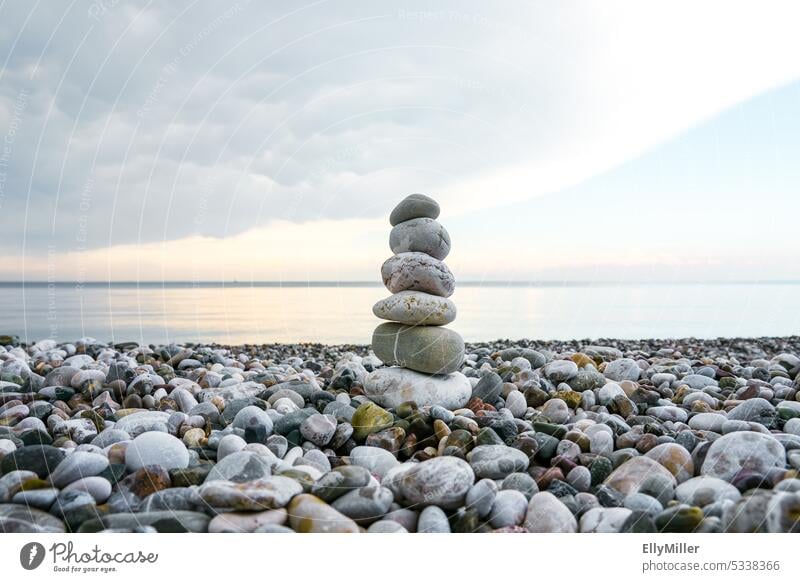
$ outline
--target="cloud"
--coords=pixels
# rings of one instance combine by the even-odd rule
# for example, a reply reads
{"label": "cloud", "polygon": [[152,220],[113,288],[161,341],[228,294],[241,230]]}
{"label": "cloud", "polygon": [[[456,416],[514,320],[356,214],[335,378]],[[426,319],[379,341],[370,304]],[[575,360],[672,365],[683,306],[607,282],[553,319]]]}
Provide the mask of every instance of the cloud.
{"label": "cloud", "polygon": [[[290,230],[292,224],[348,229],[385,215],[399,197],[413,191],[433,192],[452,213],[468,213],[564,189],[621,163],[741,101],[800,76],[797,6],[792,3],[761,3],[748,8],[722,3],[673,2],[660,8],[635,2],[573,3],[506,3],[501,10],[480,2],[402,2],[228,2],[97,2],[66,8],[8,3],[0,9],[0,54],[9,58],[0,78],[0,135],[10,124],[21,89],[31,93],[16,136],[0,209],[5,233],[0,247],[8,263],[28,254],[26,274],[33,277],[34,260],[51,247],[65,253],[157,247],[163,242],[190,255],[212,251],[214,238],[249,244],[253,232]],[[331,247],[314,238],[327,258]]]}

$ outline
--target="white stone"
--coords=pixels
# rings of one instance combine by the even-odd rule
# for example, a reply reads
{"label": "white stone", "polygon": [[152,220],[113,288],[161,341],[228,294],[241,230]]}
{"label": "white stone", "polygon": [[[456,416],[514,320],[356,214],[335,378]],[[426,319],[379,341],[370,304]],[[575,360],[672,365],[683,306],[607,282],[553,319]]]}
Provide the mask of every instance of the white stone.
{"label": "white stone", "polygon": [[445,325],[455,320],[456,314],[456,308],[454,303],[446,298],[422,292],[406,290],[394,294],[377,302],[373,307],[373,312],[376,317],[387,320],[409,325],[432,325],[436,326]]}
{"label": "white stone", "polygon": [[134,471],[149,465],[158,465],[167,469],[175,469],[186,468],[189,463],[189,452],[181,441],[175,437],[166,433],[158,432],[147,432],[137,437],[131,442],[126,451],[126,465],[129,471]]}
{"label": "white stone", "polygon": [[447,375],[429,375],[398,367],[377,369],[368,376],[364,388],[366,396],[381,406],[388,408],[395,408],[405,402],[413,401],[419,406],[439,405],[450,410],[464,407],[469,400],[472,390],[469,379],[458,371]]}
{"label": "white stone", "polygon": [[505,406],[514,417],[515,418],[522,418],[527,410],[527,403],[523,394],[518,390],[514,390],[510,392],[506,398]]}
{"label": "white stone", "polygon": [[594,508],[590,509],[581,517],[580,524],[580,533],[618,533],[621,529],[625,521],[632,512],[629,508],[616,507],[611,508]]}

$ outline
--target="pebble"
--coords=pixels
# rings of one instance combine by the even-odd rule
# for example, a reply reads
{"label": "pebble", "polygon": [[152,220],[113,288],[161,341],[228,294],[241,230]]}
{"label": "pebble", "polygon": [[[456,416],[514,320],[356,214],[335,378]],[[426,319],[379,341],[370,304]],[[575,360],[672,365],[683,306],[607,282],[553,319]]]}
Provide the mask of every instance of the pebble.
{"label": "pebble", "polygon": [[492,527],[497,529],[521,524],[525,518],[528,508],[528,500],[525,495],[518,491],[514,490],[501,490],[496,495],[489,517],[489,522]]}
{"label": "pebble", "polygon": [[363,442],[369,435],[383,430],[392,426],[394,419],[393,415],[373,402],[366,402],[360,405],[351,418],[351,424],[353,428],[353,436],[357,442]]}
{"label": "pebble", "polygon": [[727,419],[725,415],[717,413],[709,413],[699,413],[694,415],[688,420],[688,424],[692,429],[699,430],[705,430],[715,432],[721,434],[723,425]]}
{"label": "pebble", "polygon": [[463,505],[468,491],[474,483],[475,475],[470,465],[463,460],[456,457],[437,457],[416,464],[406,471],[399,484],[399,490],[409,506],[420,506],[435,505],[443,509],[453,509]]}
{"label": "pebble", "polygon": [[398,203],[391,213],[389,219],[392,226],[417,218],[424,218],[437,219],[440,213],[440,208],[438,203],[433,199],[423,194],[414,193],[408,196]]}
{"label": "pebble", "polygon": [[423,253],[440,260],[445,259],[449,253],[451,243],[449,235],[445,228],[436,220],[428,217],[420,217],[398,223],[392,229],[390,235],[390,247],[393,253],[397,254],[410,252]]}
{"label": "pebble", "polygon": [[584,513],[580,520],[580,533],[617,533],[621,531],[623,525],[631,514],[633,510],[623,507],[616,507],[612,508],[593,508]]}
{"label": "pebble", "polygon": [[268,458],[251,451],[241,451],[230,454],[216,464],[205,479],[205,483],[218,480],[239,483],[264,479],[271,475],[271,465]]}
{"label": "pebble", "polygon": [[358,533],[359,529],[355,522],[318,498],[309,494],[300,494],[293,498],[287,509],[291,528],[299,533]]}
{"label": "pebble", "polygon": [[237,412],[231,424],[234,428],[238,428],[244,430],[262,427],[265,437],[271,435],[273,431],[273,422],[267,413],[257,406],[246,406]]}
{"label": "pebble", "polygon": [[499,489],[497,483],[491,479],[481,479],[472,486],[468,491],[465,500],[465,506],[469,509],[475,511],[480,518],[485,518],[489,516]]}
{"label": "pebble", "polygon": [[770,469],[774,467],[785,467],[786,457],[784,448],[774,437],[755,432],[732,432],[713,441],[705,457],[701,470],[702,475],[719,478],[729,482],[743,469],[749,470],[763,475]]}
{"label": "pebble", "polygon": [[372,348],[376,355],[388,365],[395,365],[426,374],[450,374],[460,369],[464,356],[464,342],[459,334],[445,327],[422,325],[405,325],[397,323],[383,323],[376,328],[372,337]]}
{"label": "pebble", "polygon": [[140,468],[151,465],[158,465],[167,469],[182,469],[187,467],[189,463],[189,454],[183,443],[175,437],[166,433],[158,432],[146,432],[136,437],[126,449],[125,462],[129,471],[134,471]]}
{"label": "pebble", "polygon": [[752,398],[745,401],[738,405],[728,412],[727,418],[730,420],[736,420],[750,422],[754,422],[770,428],[775,422],[777,416],[777,412],[774,406],[767,400],[763,398]]}
{"label": "pebble", "polygon": [[293,497],[304,491],[302,485],[297,481],[288,477],[280,476],[273,476],[245,482],[237,482],[217,480],[207,481],[198,489],[198,494],[202,501],[212,507],[239,510],[256,510],[273,509],[285,507]]}
{"label": "pebble", "polygon": [[377,302],[373,307],[373,314],[377,317],[402,324],[411,325],[440,326],[449,324],[455,320],[457,311],[454,303],[447,298],[419,291],[406,290],[394,294]]}
{"label": "pebble", "polygon": [[388,512],[393,500],[393,494],[388,488],[374,485],[363,487],[350,491],[339,497],[331,504],[333,508],[350,518],[360,525],[367,525],[379,519]]}
{"label": "pebble", "polygon": [[241,513],[233,512],[222,513],[212,518],[208,525],[208,533],[247,533],[254,532],[266,526],[282,526],[287,522],[288,514],[286,510],[282,508],[252,513],[252,512]]}
{"label": "pebble", "polygon": [[451,533],[450,525],[447,516],[443,510],[436,506],[427,506],[420,513],[417,528],[417,533]]}
{"label": "pebble", "polygon": [[737,488],[728,482],[718,478],[709,476],[697,476],[682,483],[675,489],[675,496],[678,501],[689,505],[703,507],[710,505],[716,502],[729,500],[734,502],[739,500],[741,494]]}
{"label": "pebble", "polygon": [[693,477],[694,475],[694,464],[691,455],[687,449],[675,443],[664,443],[654,447],[647,452],[645,456],[657,462],[668,470],[676,479],[677,483],[681,483]]}
{"label": "pebble", "polygon": [[663,503],[667,502],[672,498],[676,484],[676,479],[666,468],[649,458],[640,456],[629,459],[612,472],[604,482],[605,485],[625,494],[638,493],[645,493],[654,497]]}
{"label": "pebble", "polygon": [[381,478],[389,472],[393,468],[400,464],[394,455],[382,448],[365,446],[357,446],[350,452],[349,459],[352,464],[366,469],[371,473]]}
{"label": "pebble", "polygon": [[522,392],[515,390],[510,392],[506,398],[505,407],[514,418],[522,418],[527,410],[527,402]]}
{"label": "pebble", "polygon": [[[73,482],[85,477],[89,477],[97,475],[101,473],[108,467],[109,463],[108,458],[101,454],[81,451],[75,451],[66,457],[55,469],[49,476],[49,480],[55,488],[63,488]],[[181,446],[182,450],[186,450]]]}
{"label": "pebble", "polygon": [[385,519],[376,522],[369,526],[367,530],[368,533],[408,533],[408,530],[400,524],[392,520]]}
{"label": "pebble", "polygon": [[553,494],[548,492],[539,492],[532,497],[528,505],[524,521],[524,526],[530,533],[575,533],[579,530],[577,522],[571,511]]}
{"label": "pebble", "polygon": [[370,473],[366,468],[355,465],[343,465],[328,472],[312,485],[310,492],[324,501],[331,503],[339,497],[351,491],[365,486],[369,484],[371,478]]}
{"label": "pebble", "polygon": [[468,378],[458,372],[443,376],[425,374],[397,367],[375,369],[367,378],[364,388],[365,394],[379,405],[390,408],[396,408],[406,402],[413,402],[420,406],[429,406],[435,404],[451,410],[463,408],[469,400],[472,388]]}
{"label": "pebble", "polygon": [[468,456],[469,463],[477,478],[503,479],[512,473],[524,471],[528,468],[529,462],[528,456],[520,450],[502,445],[482,445],[473,449]]}
{"label": "pebble", "polygon": [[608,363],[605,368],[604,374],[607,379],[617,382],[626,381],[624,380],[635,382],[639,380],[641,370],[635,360],[628,358],[621,358]]}
{"label": "pebble", "polygon": [[424,253],[414,252],[405,252],[391,257],[384,262],[381,269],[383,283],[390,292],[397,293],[404,291],[418,291],[446,298],[453,294],[455,287],[455,279],[453,274],[444,263]]}
{"label": "pebble", "polygon": [[337,426],[337,422],[335,417],[331,415],[316,414],[305,419],[300,426],[300,433],[306,440],[311,442],[320,447],[324,447],[330,443],[334,436]]}
{"label": "pebble", "polygon": [[63,489],[66,491],[80,491],[88,493],[92,496],[96,503],[101,504],[107,500],[110,496],[112,491],[112,484],[105,478],[98,476],[87,476],[72,482]]}

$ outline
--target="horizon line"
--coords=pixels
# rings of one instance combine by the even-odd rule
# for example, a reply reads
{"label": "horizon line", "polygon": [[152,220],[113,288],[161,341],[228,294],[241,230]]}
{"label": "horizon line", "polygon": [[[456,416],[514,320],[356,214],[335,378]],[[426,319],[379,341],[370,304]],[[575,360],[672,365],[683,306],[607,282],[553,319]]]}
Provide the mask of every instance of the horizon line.
{"label": "horizon line", "polygon": [[[176,280],[145,280],[141,281],[129,280],[54,281],[40,280],[29,281],[19,280],[0,280],[0,287],[44,287],[48,286],[99,287],[175,286],[184,287],[315,287],[380,287],[384,285],[379,281],[349,280],[345,281],[325,280],[303,281],[287,281],[265,280],[252,281]],[[798,285],[800,281],[795,279],[751,280],[683,280],[667,281],[608,280],[604,281],[570,280],[472,280],[458,281],[457,286],[464,287],[581,287],[604,286],[649,286],[684,285]]]}

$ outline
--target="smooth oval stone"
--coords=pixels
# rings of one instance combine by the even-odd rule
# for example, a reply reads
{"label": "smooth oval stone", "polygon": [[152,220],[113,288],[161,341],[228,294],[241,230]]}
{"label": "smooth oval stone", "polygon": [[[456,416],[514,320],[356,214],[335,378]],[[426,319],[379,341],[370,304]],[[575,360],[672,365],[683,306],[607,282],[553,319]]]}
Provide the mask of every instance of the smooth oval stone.
{"label": "smooth oval stone", "polygon": [[464,342],[459,334],[447,328],[434,326],[410,326],[397,323],[382,323],[375,329],[372,339],[372,348],[376,355],[388,365],[397,365],[426,374],[448,374],[456,371],[460,368],[464,358]]}
{"label": "smooth oval stone", "polygon": [[768,505],[766,518],[767,524],[767,531],[771,533],[800,533],[800,527],[800,496],[797,492],[791,493],[778,491],[773,494]]}
{"label": "smooth oval stone", "polygon": [[535,533],[576,533],[578,528],[576,519],[568,507],[550,492],[539,492],[534,495],[529,502],[523,526],[530,532]]}
{"label": "smooth oval stone", "polygon": [[85,492],[91,495],[97,503],[103,503],[110,497],[112,490],[112,484],[106,479],[99,476],[90,476],[71,482],[63,491],[80,491]]}
{"label": "smooth oval stone", "polygon": [[770,428],[774,424],[777,414],[775,407],[767,400],[763,398],[752,398],[745,401],[730,410],[727,416],[729,420],[738,420],[750,422],[756,422]]}
{"label": "smooth oval stone", "polygon": [[217,463],[205,479],[205,483],[219,480],[232,481],[236,483],[240,483],[262,479],[270,476],[271,472],[270,460],[266,457],[251,451],[247,451],[243,450],[229,455]]}
{"label": "smooth oval stone", "polygon": [[59,519],[48,513],[25,505],[9,504],[0,504],[0,533],[65,533],[65,524]]}
{"label": "smooth oval stone", "polygon": [[435,326],[446,325],[456,319],[456,305],[447,298],[418,291],[407,290],[396,293],[389,297],[379,300],[373,307],[373,312],[376,317],[387,320],[409,325],[420,325]]}
{"label": "smooth oval stone", "polygon": [[366,396],[383,407],[395,408],[406,402],[414,401],[418,406],[427,406],[438,405],[449,410],[454,410],[464,407],[469,400],[472,390],[470,380],[458,371],[448,375],[429,375],[397,367],[380,368],[369,374],[364,386]]}
{"label": "smooth oval stone", "polygon": [[305,419],[300,426],[300,432],[304,439],[313,443],[318,446],[323,447],[327,445],[332,439],[335,433],[337,426],[337,422],[335,417],[331,415],[316,414]]}
{"label": "smooth oval stone", "polygon": [[379,486],[366,486],[349,492],[338,498],[331,504],[333,508],[362,525],[368,525],[384,516],[389,510],[393,500],[393,494],[388,488]]}
{"label": "smooth oval stone", "polygon": [[521,450],[503,445],[480,445],[467,454],[470,465],[478,478],[502,479],[513,473],[526,471],[530,462],[528,456]]}
{"label": "smooth oval stone", "polygon": [[556,360],[547,364],[544,368],[544,372],[548,379],[556,383],[567,382],[571,379],[576,376],[579,370],[576,363],[570,360]]}
{"label": "smooth oval stone", "polygon": [[179,511],[165,510],[158,511],[135,513],[116,513],[89,520],[81,524],[78,532],[83,533],[95,533],[105,529],[122,530],[129,530],[146,526],[152,526],[156,531],[164,533],[181,533],[185,532],[202,533],[207,532],[210,517],[204,513],[192,511]]}
{"label": "smooth oval stone", "polygon": [[235,428],[240,428],[244,430],[251,428],[263,427],[266,435],[271,435],[273,428],[273,422],[265,411],[255,406],[246,406],[237,412],[231,424]]}
{"label": "smooth oval stone", "polygon": [[634,493],[625,497],[623,503],[624,507],[631,510],[631,511],[644,513],[651,516],[654,516],[660,513],[664,509],[661,503],[656,499],[648,495],[641,493]]}
{"label": "smooth oval stone", "polygon": [[426,254],[415,252],[411,253],[402,253],[389,258],[382,264],[381,273],[383,282],[389,291],[393,293],[410,290],[423,292],[442,297],[448,297],[452,295],[455,289],[455,279],[453,274],[444,263]]}
{"label": "smooth oval stone", "polygon": [[674,475],[678,483],[682,483],[694,476],[694,466],[691,455],[687,449],[675,443],[663,443],[648,451],[645,456],[654,460],[664,467]]}
{"label": "smooth oval stone", "polygon": [[528,504],[528,500],[523,493],[516,490],[502,490],[497,493],[489,518],[489,522],[492,527],[496,529],[518,525],[522,523],[527,512]]}
{"label": "smooth oval stone", "polygon": [[304,487],[297,481],[285,476],[272,476],[246,482],[236,483],[229,481],[216,480],[209,482],[208,480],[199,488],[198,493],[201,499],[211,507],[226,508],[238,510],[259,510],[280,508],[286,506],[294,496],[302,493]]}
{"label": "smooth oval stone", "polygon": [[689,427],[695,430],[707,430],[722,434],[722,427],[728,418],[724,415],[719,413],[705,412],[693,415],[688,422]]}
{"label": "smooth oval stone", "polygon": [[350,453],[349,457],[352,464],[361,467],[365,468],[371,473],[381,478],[391,470],[400,464],[391,452],[378,447],[362,446],[356,446]]}
{"label": "smooth oval stone", "polygon": [[6,455],[0,464],[0,471],[4,474],[19,470],[28,470],[33,472],[43,479],[50,475],[65,458],[65,454],[63,450],[49,445],[30,445],[15,450]]}
{"label": "smooth oval stone", "polygon": [[182,441],[171,435],[160,432],[147,432],[135,438],[128,446],[125,455],[126,466],[129,471],[133,471],[149,465],[158,465],[167,469],[182,469],[188,466],[190,457],[188,451]]}
{"label": "smooth oval stone", "polygon": [[626,508],[616,507],[614,508],[594,508],[589,510],[581,517],[580,524],[580,533],[616,533],[620,531],[623,525],[631,514],[633,510]]}
{"label": "smooth oval stone", "polygon": [[139,411],[122,417],[113,428],[127,432],[131,437],[135,437],[146,432],[154,431],[167,432],[167,423],[169,419],[169,413],[157,411]]}
{"label": "smooth oval stone", "polygon": [[241,437],[235,434],[226,434],[219,442],[217,446],[217,461],[220,461],[231,454],[241,451],[247,446],[247,442]]}
{"label": "smooth oval stone", "polygon": [[437,457],[418,463],[403,473],[399,483],[399,489],[407,506],[423,506],[434,505],[444,509],[454,509],[463,505],[467,493],[475,481],[475,475],[470,465],[463,460],[456,457],[448,456],[446,457]]}
{"label": "smooth oval stone", "polygon": [[219,514],[210,521],[208,525],[208,533],[248,533],[253,532],[265,526],[281,526],[286,523],[288,516],[287,511],[283,508],[251,513],[253,512],[241,513],[231,512]]}
{"label": "smooth oval stone", "polygon": [[675,496],[678,501],[694,506],[703,507],[722,500],[728,500],[735,502],[740,499],[741,494],[735,486],[719,478],[707,476],[698,476],[679,484],[675,491]]}
{"label": "smooth oval stone", "polygon": [[312,486],[310,492],[324,501],[331,503],[339,497],[353,490],[366,486],[370,481],[371,476],[369,471],[363,467],[355,465],[343,465],[332,470],[324,475],[316,482]]}
{"label": "smooth oval stone", "polygon": [[44,489],[37,489],[17,492],[12,499],[12,503],[30,507],[47,511],[52,506],[59,494],[59,490],[55,488],[46,488]]}
{"label": "smooth oval stone", "polygon": [[671,500],[676,484],[676,479],[668,470],[657,462],[647,457],[634,457],[625,462],[612,472],[605,481],[605,485],[627,495],[640,492],[654,497],[664,504]]}
{"label": "smooth oval stone", "polygon": [[436,220],[429,218],[415,218],[395,225],[390,232],[390,247],[393,253],[417,252],[426,254],[440,260],[445,259],[450,251],[451,244],[450,237],[446,229]]}
{"label": "smooth oval stone", "polygon": [[494,504],[498,491],[498,485],[493,479],[482,479],[473,485],[469,490],[466,497],[466,507],[475,511],[480,518],[484,518],[488,516]]}
{"label": "smooth oval stone", "polygon": [[353,429],[353,437],[356,441],[361,442],[365,440],[369,435],[391,427],[394,421],[394,416],[373,402],[365,402],[356,409],[351,419],[351,425]]}
{"label": "smooth oval stone", "polygon": [[51,474],[49,480],[56,488],[62,488],[81,478],[94,476],[99,474],[107,468],[109,464],[108,458],[101,454],[81,451],[75,451],[66,457]]}
{"label": "smooth oval stone", "polygon": [[359,529],[355,522],[318,498],[309,494],[302,494],[294,497],[288,507],[289,521],[292,528],[299,533],[358,533]]}
{"label": "smooth oval stone", "polygon": [[725,434],[711,443],[701,469],[701,473],[706,476],[717,477],[730,483],[739,471],[744,469],[760,474],[766,474],[768,470],[774,467],[784,468],[786,461],[785,448],[772,436],[756,432],[742,431]]}
{"label": "smooth oval stone", "polygon": [[628,358],[622,358],[608,363],[605,368],[604,373],[605,377],[612,381],[619,382],[625,380],[638,381],[641,373],[641,370],[635,360]]}
{"label": "smooth oval stone", "polygon": [[433,199],[423,194],[415,193],[405,198],[395,206],[390,215],[390,224],[394,226],[402,222],[417,218],[424,218],[437,219],[440,213],[440,208],[438,203]]}
{"label": "smooth oval stone", "polygon": [[368,533],[408,533],[408,530],[400,524],[390,519],[384,519],[371,524],[367,530]]}
{"label": "smooth oval stone", "polygon": [[440,508],[436,506],[428,506],[420,512],[417,528],[417,533],[451,533],[449,521],[445,512]]}

